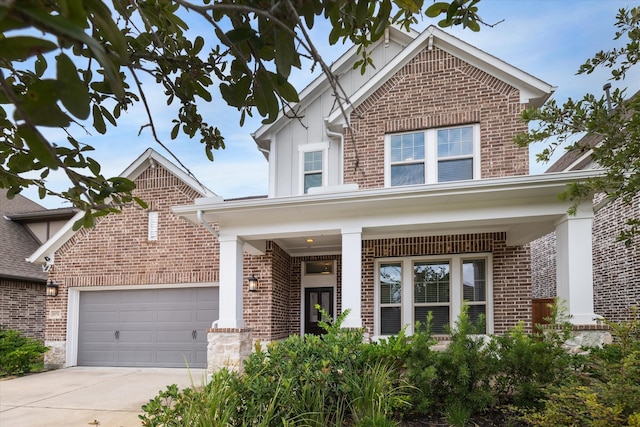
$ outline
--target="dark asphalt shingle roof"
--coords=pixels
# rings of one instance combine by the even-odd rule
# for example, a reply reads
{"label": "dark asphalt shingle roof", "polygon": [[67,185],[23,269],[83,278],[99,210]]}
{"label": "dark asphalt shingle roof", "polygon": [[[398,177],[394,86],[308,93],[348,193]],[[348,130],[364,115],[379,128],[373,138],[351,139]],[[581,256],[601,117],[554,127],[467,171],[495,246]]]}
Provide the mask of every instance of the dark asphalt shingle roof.
{"label": "dark asphalt shingle roof", "polygon": [[21,195],[17,195],[10,201],[6,196],[7,190],[0,188],[0,277],[40,281],[45,282],[47,275],[42,270],[41,266],[28,263],[25,259],[38,249],[40,244],[21,223],[8,219],[6,215],[28,212],[45,211],[45,208]]}

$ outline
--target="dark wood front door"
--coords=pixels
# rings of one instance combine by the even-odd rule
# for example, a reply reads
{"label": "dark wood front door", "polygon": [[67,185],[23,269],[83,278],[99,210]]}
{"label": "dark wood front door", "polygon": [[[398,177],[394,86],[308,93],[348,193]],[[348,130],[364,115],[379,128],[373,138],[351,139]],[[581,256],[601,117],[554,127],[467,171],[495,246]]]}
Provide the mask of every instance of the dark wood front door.
{"label": "dark wood front door", "polygon": [[329,316],[333,321],[334,311],[333,297],[334,287],[315,287],[313,288],[305,288],[305,312],[304,333],[317,335],[322,334],[325,332],[322,328],[318,326],[318,321],[322,320],[321,313],[317,310],[316,305],[319,305]]}

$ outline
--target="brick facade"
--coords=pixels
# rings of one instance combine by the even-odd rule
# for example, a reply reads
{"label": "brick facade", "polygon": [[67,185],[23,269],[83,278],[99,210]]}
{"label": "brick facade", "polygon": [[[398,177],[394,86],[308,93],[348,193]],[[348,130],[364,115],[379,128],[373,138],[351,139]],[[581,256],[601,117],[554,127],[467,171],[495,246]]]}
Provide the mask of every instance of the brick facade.
{"label": "brick facade", "polygon": [[[121,213],[99,218],[95,227],[91,230],[81,229],[56,252],[56,262],[49,277],[60,286],[58,298],[47,298],[45,340],[49,342],[65,342],[66,336],[68,287],[117,286],[175,284],[213,283],[218,281],[219,247],[217,240],[203,227],[191,224],[170,212],[173,206],[192,203],[200,194],[159,165],[146,170],[134,180],[137,188],[133,193],[148,203],[148,210],[133,205],[125,207]],[[148,211],[159,211],[158,240],[148,241]]]}
{"label": "brick facade", "polygon": [[527,106],[520,103],[519,91],[514,88],[438,48],[431,49],[422,51],[379,88],[376,92],[355,109],[350,118],[351,130],[345,133],[344,160],[344,183],[358,183],[361,189],[384,187],[384,135],[391,133],[457,125],[479,123],[481,136],[481,178],[525,175],[529,173],[528,150],[513,143],[513,136],[528,129],[518,114]]}
{"label": "brick facade", "polygon": [[45,291],[45,284],[0,278],[0,327],[19,331],[25,336],[40,340],[44,340],[44,324],[45,302],[46,298]]}
{"label": "brick facade", "polygon": [[[593,228],[594,312],[599,315],[616,322],[631,318],[629,308],[633,306],[640,306],[640,248],[637,243],[628,248],[622,242],[616,242],[616,238],[623,229],[627,218],[640,218],[640,194],[635,196],[632,203],[627,205],[619,201],[607,204],[595,214]],[[556,258],[555,235],[552,233],[531,243],[532,253],[532,273],[533,292],[536,297],[554,297],[556,293],[555,258]]]}

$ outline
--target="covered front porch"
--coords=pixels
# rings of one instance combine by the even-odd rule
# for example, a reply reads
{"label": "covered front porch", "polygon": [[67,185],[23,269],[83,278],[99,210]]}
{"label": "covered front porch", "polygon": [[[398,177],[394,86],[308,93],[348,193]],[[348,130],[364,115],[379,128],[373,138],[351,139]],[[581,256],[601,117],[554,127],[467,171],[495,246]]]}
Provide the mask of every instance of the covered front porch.
{"label": "covered front porch", "polygon": [[[502,276],[492,292],[487,316],[492,322],[488,332],[502,333],[519,318],[530,323],[530,308],[524,308],[523,301],[530,290],[530,261],[526,244],[552,231],[557,235],[558,296],[565,301],[575,325],[594,325],[597,317],[593,311],[591,236],[593,209],[590,201],[579,204],[576,215],[566,215],[571,203],[559,201],[557,196],[568,183],[592,175],[593,171],[516,177],[399,188],[356,190],[350,187],[335,187],[334,191],[302,196],[226,201],[208,198],[198,200],[194,205],[173,207],[174,213],[195,223],[200,223],[217,236],[220,244],[220,318],[212,326],[210,339],[224,344],[210,351],[214,367],[235,365],[251,350],[254,339],[265,342],[282,339],[290,335],[304,332],[304,290],[302,269],[307,261],[330,261],[335,274],[334,313],[350,310],[342,326],[356,328],[365,327],[370,335],[376,335],[375,258],[392,256],[460,254],[484,253],[496,259],[492,268]],[[252,275],[259,281],[258,292],[249,292],[246,281]],[[434,241],[434,249],[410,249],[426,241]],[[512,295],[515,288],[527,291]],[[483,246],[475,243],[483,239],[487,241]],[[499,249],[501,256],[490,255]]]}

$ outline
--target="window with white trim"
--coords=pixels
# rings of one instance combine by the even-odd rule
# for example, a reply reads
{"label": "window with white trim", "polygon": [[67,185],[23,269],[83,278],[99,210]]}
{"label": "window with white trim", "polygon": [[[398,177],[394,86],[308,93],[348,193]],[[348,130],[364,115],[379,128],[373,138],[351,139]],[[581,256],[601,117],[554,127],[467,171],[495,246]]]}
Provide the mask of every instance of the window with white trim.
{"label": "window with white trim", "polygon": [[385,185],[389,187],[397,186],[476,179],[480,178],[479,138],[480,133],[478,124],[460,126],[386,135],[385,140]]}
{"label": "window with white trim", "polygon": [[410,257],[395,259],[382,259],[377,262],[375,334],[384,336],[397,334],[405,325],[409,325],[407,331],[411,334],[417,321],[424,325],[430,312],[432,316],[431,326],[433,334],[446,334],[446,325],[452,325],[460,313],[463,303],[468,305],[468,313],[472,322],[477,323],[483,315],[485,319],[485,332],[492,332],[492,317],[491,308],[488,303],[491,299],[490,254],[468,254],[460,255],[453,255],[418,257]]}
{"label": "window with white trim", "polygon": [[309,188],[322,186],[323,180],[323,151],[310,151],[308,152],[304,152],[304,170],[303,174],[304,190],[304,194],[308,193]]}

